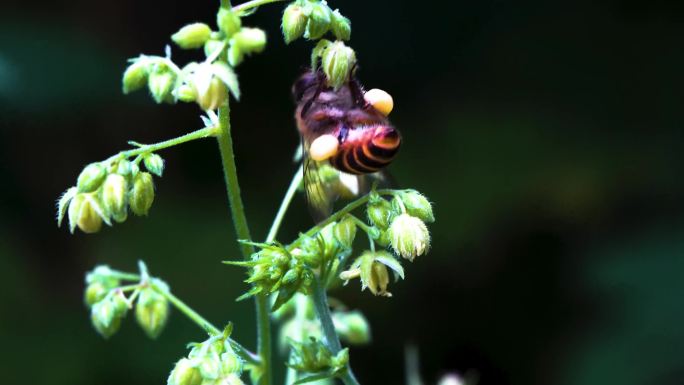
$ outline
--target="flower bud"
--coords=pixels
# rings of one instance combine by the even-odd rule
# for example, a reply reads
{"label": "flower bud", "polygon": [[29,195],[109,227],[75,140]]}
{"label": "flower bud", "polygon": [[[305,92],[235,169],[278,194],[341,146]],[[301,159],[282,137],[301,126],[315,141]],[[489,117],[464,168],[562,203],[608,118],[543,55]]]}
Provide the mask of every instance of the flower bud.
{"label": "flower bud", "polygon": [[108,175],[103,185],[102,194],[103,209],[106,215],[110,216],[119,223],[125,221],[127,214],[127,197],[128,185],[124,176],[114,173]]}
{"label": "flower bud", "polygon": [[388,201],[376,194],[369,200],[367,207],[367,215],[370,222],[376,226],[381,229],[386,229],[389,227],[393,213],[392,206]]}
{"label": "flower bud", "polygon": [[202,376],[191,360],[187,358],[183,358],[178,361],[169,376],[167,381],[167,385],[200,385],[202,382]]}
{"label": "flower bud", "polygon": [[221,372],[224,376],[233,373],[240,373],[243,367],[242,362],[238,356],[231,350],[225,352],[220,355],[221,361]]}
{"label": "flower bud", "polygon": [[304,13],[302,7],[296,3],[292,3],[286,7],[283,13],[282,22],[281,26],[284,39],[287,44],[303,36],[305,31],[306,26],[308,19]]}
{"label": "flower bud", "polygon": [[328,46],[323,53],[321,59],[321,66],[328,80],[329,85],[337,89],[349,79],[350,73],[356,62],[356,58],[354,50],[347,46],[342,41],[336,41]]}
{"label": "flower bud", "polygon": [[99,163],[92,163],[86,166],[79,175],[77,181],[77,187],[79,192],[86,193],[94,191],[100,187],[105,178],[107,173],[105,168],[103,164]]}
{"label": "flower bud", "polygon": [[391,240],[390,238],[390,234],[388,230],[382,230],[384,231],[380,231],[379,237],[375,239],[375,243],[378,245],[382,247],[386,247],[390,245]]}
{"label": "flower bud", "polygon": [[351,33],[351,23],[349,19],[345,17],[340,14],[339,10],[335,10],[332,14],[332,19],[331,28],[333,33],[338,40],[349,40]]}
{"label": "flower bud", "polygon": [[175,90],[175,95],[176,99],[185,102],[195,102],[197,96],[194,88],[188,84],[184,84],[180,86]]}
{"label": "flower bud", "polygon": [[227,54],[228,62],[230,66],[235,67],[240,64],[243,60],[244,58],[244,54],[241,50],[239,46],[235,45],[231,45],[228,49]]}
{"label": "flower bud", "polygon": [[346,248],[351,249],[355,236],[357,230],[355,221],[352,216],[347,215],[340,221],[334,226],[333,231],[334,236],[341,245]]}
{"label": "flower bud", "polygon": [[168,70],[166,71],[162,71],[154,72],[149,75],[148,88],[153,98],[157,103],[168,102],[173,102],[173,92],[172,94],[176,79],[174,74]]}
{"label": "flower bud", "polygon": [[423,255],[429,250],[430,244],[430,235],[424,222],[418,218],[407,214],[401,214],[393,220],[389,230],[392,247],[397,254],[411,261],[417,256]]}
{"label": "flower bud", "polygon": [[107,339],[117,332],[120,326],[121,320],[125,315],[127,311],[127,303],[122,293],[116,293],[93,305],[91,311],[91,321],[97,332]]}
{"label": "flower bud", "polygon": [[367,286],[371,292],[375,295],[381,295],[388,296],[391,294],[387,291],[387,287],[389,283],[389,275],[387,267],[385,265],[378,262],[373,262],[371,266],[371,273],[367,282]]}
{"label": "flower bud", "polygon": [[399,197],[395,197],[392,205],[395,210],[399,210],[400,208],[399,202],[394,202],[398,199],[400,199],[406,209],[407,213],[420,219],[425,222],[430,223],[435,221],[431,204],[424,195],[415,190],[407,190],[399,193]]}
{"label": "flower bud", "polygon": [[164,328],[168,319],[169,309],[169,304],[167,299],[152,289],[146,288],[141,291],[136,306],[136,320],[140,326],[150,338],[155,339],[158,337]]}
{"label": "flower bud", "polygon": [[207,352],[206,354],[198,358],[198,368],[200,372],[202,377],[206,380],[208,379],[215,380],[219,378],[221,369],[219,355],[215,352]]}
{"label": "flower bud", "polygon": [[154,200],[154,194],[155,196],[153,180],[151,174],[144,172],[139,172],[134,179],[133,186],[130,192],[129,198],[130,200],[129,205],[134,214],[140,216],[146,216]]}
{"label": "flower bud", "polygon": [[161,177],[164,169],[164,160],[157,154],[152,153],[144,156],[143,161],[146,168],[151,173]]}
{"label": "flower bud", "polygon": [[321,38],[330,28],[332,13],[329,7],[324,3],[319,2],[311,4],[311,11],[309,15],[309,18],[304,36],[308,39],[315,40]]}
{"label": "flower bud", "polygon": [[84,296],[84,299],[87,306],[91,306],[101,301],[106,296],[110,289],[106,287],[104,283],[99,281],[95,281],[97,282],[90,283],[86,288]]}
{"label": "flower bud", "polygon": [[233,45],[238,47],[242,53],[246,54],[254,52],[262,52],[266,44],[266,35],[263,30],[256,28],[243,28],[232,37]]}
{"label": "flower bud", "polygon": [[337,312],[332,315],[334,326],[341,338],[351,344],[365,344],[370,342],[370,327],[368,322],[363,315],[363,314],[358,311],[353,311],[351,312]]}
{"label": "flower bud", "polygon": [[394,105],[392,96],[384,90],[378,89],[371,89],[364,93],[364,97],[365,101],[372,105],[375,109],[387,117],[392,110]]}
{"label": "flower bud", "polygon": [[130,183],[133,177],[138,172],[138,168],[135,164],[125,159],[123,159],[118,161],[113,169],[113,173],[114,172],[125,177],[126,181]]}
{"label": "flower bud", "polygon": [[232,37],[235,33],[239,31],[241,27],[241,21],[240,17],[235,14],[231,9],[221,7],[217,14],[217,25],[220,31],[224,33],[226,38]]}
{"label": "flower bud", "polygon": [[207,40],[209,40],[211,34],[211,30],[209,26],[203,23],[193,23],[185,26],[170,37],[181,49],[190,49],[199,48],[203,46]]}
{"label": "flower bud", "polygon": [[122,79],[122,85],[123,93],[127,94],[133,91],[143,88],[147,84],[148,76],[148,61],[146,60],[138,59],[128,66],[124,72]]}
{"label": "flower bud", "polygon": [[102,208],[100,204],[92,193],[81,193],[76,195],[70,204],[68,212],[70,227],[70,231],[73,232],[77,226],[85,233],[93,233],[98,232],[101,228],[104,219],[109,225],[109,219],[105,216]]}

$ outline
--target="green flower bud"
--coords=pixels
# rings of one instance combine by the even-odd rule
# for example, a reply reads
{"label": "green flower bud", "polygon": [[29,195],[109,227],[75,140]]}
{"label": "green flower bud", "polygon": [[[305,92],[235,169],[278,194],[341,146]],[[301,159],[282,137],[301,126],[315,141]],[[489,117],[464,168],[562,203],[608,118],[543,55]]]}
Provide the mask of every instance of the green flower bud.
{"label": "green flower bud", "polygon": [[221,373],[225,376],[234,373],[241,373],[243,366],[241,359],[232,351],[227,351],[221,354],[220,359],[221,357]]}
{"label": "green flower bud", "polygon": [[208,353],[198,358],[198,368],[203,378],[206,380],[208,379],[215,380],[219,378],[221,373],[221,363],[218,354],[215,352],[208,352]]}
{"label": "green flower bud", "polygon": [[151,174],[144,172],[138,173],[134,179],[133,186],[130,192],[129,198],[130,200],[129,205],[134,214],[140,216],[146,216],[154,200],[154,194],[155,196],[153,180]]}
{"label": "green flower bud", "polygon": [[103,208],[106,215],[110,216],[119,223],[125,221],[127,214],[127,197],[128,185],[124,176],[114,173],[108,175],[103,185],[102,192],[102,198]]}
{"label": "green flower bud", "polygon": [[331,28],[333,33],[338,40],[349,40],[351,33],[351,23],[349,19],[345,17],[340,14],[339,10],[335,10],[332,14],[332,19]]}
{"label": "green flower bud", "polygon": [[370,198],[367,207],[367,214],[368,218],[372,224],[383,230],[389,228],[390,223],[393,215],[393,211],[392,206],[388,201],[377,195]]}
{"label": "green flower bud", "polygon": [[350,249],[354,240],[357,228],[356,224],[352,216],[347,215],[341,220],[333,227],[333,232],[334,236],[341,245],[346,248]]}
{"label": "green flower bud", "polygon": [[142,88],[147,85],[148,75],[148,61],[143,59],[138,59],[128,66],[124,72],[122,79],[122,85],[123,93],[127,94],[131,92]]}
{"label": "green flower bud", "polygon": [[195,102],[197,95],[195,89],[191,86],[187,84],[180,85],[175,91],[177,100],[185,102]]}
{"label": "green flower bud", "polygon": [[235,45],[231,45],[228,50],[227,52],[228,62],[230,66],[235,67],[240,64],[243,60],[244,59],[244,55],[239,46]]}
{"label": "green flower bud", "polygon": [[336,330],[342,339],[349,343],[358,345],[370,342],[371,336],[369,323],[360,311],[353,311],[351,312],[337,312],[332,315],[334,325]]}
{"label": "green flower bud", "polygon": [[133,177],[138,171],[138,167],[134,164],[126,159],[122,159],[117,162],[114,167],[112,171],[120,175],[124,176],[129,183],[132,182]]}
{"label": "green flower bud", "polygon": [[331,365],[334,371],[337,371],[342,369],[347,366],[347,365],[349,361],[349,348],[345,348],[341,350],[331,359]]}
{"label": "green flower bud", "polygon": [[109,296],[103,300],[94,304],[91,309],[91,321],[97,332],[107,339],[117,332],[120,326],[121,320],[125,315],[129,306],[121,292]]}
{"label": "green flower bud", "polygon": [[328,80],[329,85],[337,89],[348,81],[352,69],[353,69],[356,62],[356,56],[354,50],[346,46],[342,41],[336,41],[328,46],[323,53],[321,59],[321,66]]}
{"label": "green flower bud", "polygon": [[196,101],[203,110],[216,110],[224,103],[227,98],[227,87],[221,80],[213,76],[209,83],[209,87],[201,94],[198,92]]}
{"label": "green flower bud", "polygon": [[394,271],[397,276],[404,278],[404,272],[400,263],[389,253],[385,251],[365,251],[352,265],[351,269],[340,274],[340,279],[347,280],[360,276],[363,290],[368,287],[372,294],[385,296],[388,297],[392,295],[386,290],[389,283],[389,275],[388,268]]}
{"label": "green flower bud", "polygon": [[155,339],[158,337],[164,328],[168,319],[169,311],[169,304],[166,298],[150,288],[146,288],[141,291],[136,306],[136,320],[140,326],[150,338]]}
{"label": "green flower bud", "polygon": [[200,385],[202,382],[202,377],[199,370],[195,366],[192,360],[185,358],[183,358],[177,362],[170,374],[167,381],[167,385]]}
{"label": "green flower bud", "polygon": [[85,233],[93,233],[98,232],[101,228],[103,220],[109,224],[109,219],[105,215],[99,202],[93,194],[88,192],[88,194],[80,193],[75,196],[71,202],[69,207],[68,214],[70,226],[70,230],[72,234],[76,227],[80,228]]}
{"label": "green flower bud", "polygon": [[218,40],[210,39],[205,43],[204,48],[204,52],[206,57],[208,57],[215,53],[215,51],[225,46],[223,42]]}
{"label": "green flower bud", "polygon": [[79,175],[77,181],[77,187],[79,192],[84,193],[95,191],[97,189],[98,189],[104,180],[107,174],[106,167],[99,162],[97,163],[92,163],[86,166]]}
{"label": "green flower bud", "polygon": [[107,288],[103,282],[95,281],[97,282],[90,283],[86,288],[84,298],[85,302],[87,306],[91,306],[101,301],[109,292],[110,288]]}
{"label": "green flower bud", "polygon": [[217,25],[220,31],[224,33],[226,38],[230,38],[237,32],[241,29],[241,21],[240,17],[235,14],[231,9],[221,7],[217,14]]}
{"label": "green flower bud", "polygon": [[262,52],[266,44],[266,35],[263,30],[256,28],[243,28],[232,37],[233,45],[238,47],[242,53],[246,54],[254,52]]}
{"label": "green flower bud", "polygon": [[424,195],[415,190],[407,190],[399,193],[399,197],[395,196],[392,204],[395,211],[399,211],[401,210],[399,202],[396,201],[400,198],[407,212],[407,213],[420,219],[430,224],[435,221],[431,204]]}
{"label": "green flower bud", "polygon": [[379,237],[375,239],[375,243],[380,246],[383,247],[388,247],[390,244],[391,240],[389,231],[385,230],[384,231],[380,231],[380,233]]}
{"label": "green flower bud", "polygon": [[407,214],[401,214],[393,220],[389,230],[392,247],[397,254],[411,261],[417,256],[423,255],[429,250],[430,244],[430,235],[424,222],[418,218]]}
{"label": "green flower bud", "polygon": [[211,35],[211,30],[209,26],[203,23],[195,23],[184,26],[170,37],[181,49],[193,49],[202,47]]}
{"label": "green flower bud", "polygon": [[173,102],[173,90],[176,78],[172,72],[168,71],[157,71],[159,72],[154,72],[149,75],[148,88],[153,98],[157,103],[168,102]]}
{"label": "green flower bud", "polygon": [[303,36],[307,24],[308,18],[304,13],[302,7],[296,3],[292,3],[286,7],[283,13],[282,22],[281,26],[284,39],[287,44]]}
{"label": "green flower bud", "polygon": [[330,9],[326,4],[318,2],[311,4],[311,9],[304,37],[308,39],[315,40],[320,38],[330,29],[331,25],[332,13]]}
{"label": "green flower bud", "polygon": [[152,153],[150,154],[146,154],[143,159],[144,164],[147,170],[153,174],[157,175],[157,176],[161,177],[164,169],[164,160],[157,154]]}

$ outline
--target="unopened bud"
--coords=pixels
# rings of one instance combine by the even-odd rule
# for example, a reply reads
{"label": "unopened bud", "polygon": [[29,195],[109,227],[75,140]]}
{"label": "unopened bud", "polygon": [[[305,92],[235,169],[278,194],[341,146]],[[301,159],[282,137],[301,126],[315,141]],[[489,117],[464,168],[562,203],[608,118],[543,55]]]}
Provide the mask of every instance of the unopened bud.
{"label": "unopened bud", "polygon": [[151,173],[161,177],[164,169],[164,160],[157,154],[152,153],[144,156],[143,161],[146,168]]}
{"label": "unopened bud", "polygon": [[384,90],[378,89],[372,89],[364,93],[364,99],[370,104],[378,111],[387,117],[392,110],[394,105],[392,96]]}
{"label": "unopened bud", "polygon": [[76,227],[80,228],[85,233],[93,233],[98,232],[101,228],[103,220],[106,220],[109,225],[109,219],[106,217],[100,204],[96,198],[92,193],[81,193],[76,195],[70,204],[68,212],[70,227],[72,234]]}
{"label": "unopened bud", "polygon": [[106,287],[103,282],[96,281],[92,283],[88,284],[85,291],[84,298],[86,305],[91,306],[101,301],[106,296],[110,289]]}
{"label": "unopened bud", "polygon": [[284,39],[287,44],[303,36],[304,34],[308,18],[304,13],[302,7],[296,3],[292,3],[286,7],[283,13],[282,22],[281,26]]}
{"label": "unopened bud", "polygon": [[79,175],[77,181],[77,187],[79,192],[85,193],[94,191],[100,187],[105,178],[107,173],[105,168],[103,164],[99,163],[92,163],[86,166]]}
{"label": "unopened bud", "polygon": [[175,95],[176,99],[185,102],[196,102],[196,94],[195,89],[191,86],[187,84],[180,85],[175,91]]}
{"label": "unopened bud", "polygon": [[124,176],[114,173],[107,176],[103,185],[102,194],[102,199],[104,212],[118,222],[124,222],[127,216],[127,196],[128,184]]}
{"label": "unopened bud", "polygon": [[334,236],[341,245],[346,248],[350,249],[354,240],[357,228],[353,217],[347,215],[334,226],[333,231]]}
{"label": "unopened bud", "polygon": [[163,296],[150,288],[146,288],[141,291],[136,306],[136,320],[140,326],[150,338],[157,338],[165,326],[168,318],[169,310],[169,304],[167,299]]}
{"label": "unopened bud", "polygon": [[120,326],[121,320],[125,315],[127,310],[127,304],[122,294],[118,293],[108,297],[92,306],[91,313],[91,320],[94,327],[104,338],[108,338],[117,332]]}
{"label": "unopened bud", "polygon": [[211,30],[209,26],[203,23],[195,23],[184,26],[170,37],[181,49],[193,49],[202,47],[211,35]]}
{"label": "unopened bud", "polygon": [[118,161],[113,169],[114,172],[125,177],[128,182],[132,182],[132,178],[138,169],[133,163],[125,159],[123,159]]}
{"label": "unopened bud", "polygon": [[226,38],[232,37],[235,33],[239,31],[241,27],[241,19],[230,9],[221,7],[217,14],[217,25],[220,31],[224,33]]}
{"label": "unopened bud", "polygon": [[[424,195],[415,190],[407,190],[399,193],[398,197],[393,198],[396,200],[400,199],[406,209],[407,213],[420,219],[425,222],[430,223],[435,221],[431,204]],[[395,210],[399,208],[399,202],[393,201],[393,206]]]}
{"label": "unopened bud", "polygon": [[388,201],[377,195],[374,195],[369,201],[367,208],[367,215],[370,222],[376,226],[381,229],[386,229],[389,227],[391,219],[393,214],[392,205]]}
{"label": "unopened bud", "polygon": [[168,102],[173,102],[173,96],[172,92],[175,84],[175,76],[172,72],[167,70],[168,71],[159,71],[150,74],[148,82],[148,88],[153,98],[157,103]]}
{"label": "unopened bud", "polygon": [[130,199],[129,205],[134,214],[140,216],[146,216],[154,200],[155,193],[152,175],[146,172],[139,172],[134,179],[133,186],[130,192],[129,200]]}
{"label": "unopened bud", "polygon": [[423,255],[429,250],[430,244],[430,235],[424,222],[419,218],[406,214],[402,214],[393,219],[389,230],[392,247],[397,254],[411,261],[417,256]]}
{"label": "unopened bud", "polygon": [[323,53],[321,59],[321,66],[328,80],[329,85],[336,89],[345,83],[346,83],[356,62],[356,56],[354,50],[347,46],[342,41],[336,41],[328,46]]}
{"label": "unopened bud", "polygon": [[147,84],[148,74],[148,61],[140,58],[128,66],[124,72],[122,79],[122,85],[123,93],[127,94],[131,92],[143,88]]}
{"label": "unopened bud", "polygon": [[363,314],[358,311],[354,311],[350,312],[339,312],[333,313],[333,320],[335,328],[340,337],[351,344],[367,344],[370,340],[370,327],[368,322],[363,315]]}
{"label": "unopened bud", "polygon": [[262,51],[266,44],[266,35],[263,30],[256,28],[243,28],[233,36],[233,45],[237,46],[242,53],[246,54],[254,52],[258,53]]}
{"label": "unopened bud", "polygon": [[218,379],[221,373],[220,360],[218,354],[215,352],[209,352],[203,356],[199,358],[198,368],[203,378],[213,380]]}
{"label": "unopened bud", "polygon": [[237,373],[241,373],[243,367],[242,362],[238,356],[231,350],[225,352],[221,354],[221,371],[224,376],[230,374]]}
{"label": "unopened bud", "polygon": [[380,246],[382,247],[386,247],[390,245],[391,240],[390,236],[390,232],[387,230],[382,230],[379,235],[377,239],[375,239],[375,243]]}
{"label": "unopened bud", "polygon": [[377,262],[373,262],[371,266],[371,273],[367,285],[370,291],[375,295],[390,295],[387,291],[387,287],[389,283],[389,273],[387,268],[384,264]]}
{"label": "unopened bud", "polygon": [[330,9],[326,4],[318,2],[318,3],[311,4],[311,11],[309,15],[309,18],[304,36],[308,39],[315,40],[321,38],[330,28],[332,13]]}
{"label": "unopened bud", "polygon": [[242,62],[244,58],[244,54],[241,50],[239,46],[235,45],[231,45],[228,49],[227,54],[228,62],[232,67],[236,67],[238,65]]}
{"label": "unopened bud", "polygon": [[342,40],[349,40],[351,33],[351,23],[349,19],[345,17],[340,14],[339,10],[335,10],[332,14],[332,19],[331,28],[333,33],[337,39]]}
{"label": "unopened bud", "polygon": [[202,376],[191,360],[186,358],[183,358],[177,362],[169,376],[167,381],[167,385],[200,385],[202,382]]}

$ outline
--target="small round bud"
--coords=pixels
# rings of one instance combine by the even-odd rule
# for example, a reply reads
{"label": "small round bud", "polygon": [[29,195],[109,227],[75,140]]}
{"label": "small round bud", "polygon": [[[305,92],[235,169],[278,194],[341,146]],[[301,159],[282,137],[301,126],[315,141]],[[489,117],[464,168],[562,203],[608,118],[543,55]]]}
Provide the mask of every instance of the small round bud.
{"label": "small round bud", "polygon": [[357,228],[356,224],[354,220],[351,216],[347,215],[334,226],[333,231],[334,236],[341,245],[347,249],[351,249],[356,233]]}
{"label": "small round bud", "polygon": [[91,306],[101,301],[106,296],[110,289],[106,287],[104,283],[99,281],[91,283],[86,287],[84,298],[86,305]]}
{"label": "small round bud", "polygon": [[331,28],[333,33],[337,39],[342,40],[349,40],[351,35],[351,23],[349,19],[345,17],[340,14],[339,10],[335,10],[332,14],[332,19]]}
{"label": "small round bud", "polygon": [[171,38],[181,49],[193,49],[202,47],[209,39],[211,35],[211,30],[209,26],[203,23],[194,23],[185,26],[171,36]]}
{"label": "small round bud", "polygon": [[239,31],[241,27],[241,19],[230,9],[221,7],[217,14],[217,25],[220,31],[224,33],[226,38],[232,37],[235,33]]}
{"label": "small round bud", "polygon": [[148,88],[153,98],[157,103],[168,102],[173,102],[173,92],[172,94],[176,79],[174,74],[169,71],[163,71],[159,72],[155,72],[150,74],[148,82]]}
{"label": "small round bud", "polygon": [[309,18],[304,36],[308,39],[315,40],[321,38],[330,28],[332,13],[327,4],[318,2],[311,4],[311,11],[309,15]]}
{"label": "small round bud", "polygon": [[393,214],[392,205],[386,200],[381,197],[377,195],[370,199],[367,208],[367,215],[370,222],[379,228],[384,230],[388,228]]}
{"label": "small round bud", "polygon": [[127,214],[127,198],[128,184],[125,177],[119,174],[114,173],[108,175],[103,185],[102,194],[102,198],[103,208],[106,215],[110,216],[119,223],[125,221]]}
{"label": "small round bud", "polygon": [[132,178],[138,169],[133,163],[125,159],[122,159],[117,162],[112,171],[116,173],[125,177],[128,182],[132,182]]}
{"label": "small round bud", "polygon": [[205,380],[209,379],[211,380],[215,380],[219,378],[221,369],[221,365],[219,357],[216,352],[206,352],[208,353],[199,358],[198,368],[202,376]]}
{"label": "small round bud", "polygon": [[[95,197],[92,193],[87,194],[77,194],[71,202],[69,208],[68,214],[70,225],[70,229],[72,233],[76,227],[80,228],[84,233],[93,233],[97,232],[101,229],[102,223],[105,218],[102,207]],[[108,217],[106,222],[109,224]]]}
{"label": "small round bud", "polygon": [[363,314],[357,311],[353,311],[351,312],[339,312],[333,313],[333,321],[336,330],[342,339],[352,344],[365,344],[370,342],[371,337],[369,324]]}
{"label": "small round bud", "polygon": [[164,160],[157,154],[152,153],[144,156],[143,161],[146,168],[151,173],[161,177],[164,169]]}
{"label": "small round bud", "polygon": [[186,358],[183,358],[177,362],[174,368],[171,372],[167,381],[167,385],[200,385],[202,382],[202,376],[191,360]]}
{"label": "small round bud", "polygon": [[233,36],[233,45],[237,46],[242,53],[262,52],[266,44],[266,35],[263,30],[256,28],[243,28]]}
{"label": "small round bud", "polygon": [[128,66],[124,72],[122,79],[122,85],[123,93],[127,94],[131,92],[143,88],[147,84],[148,74],[148,61],[139,59]]}
{"label": "small round bud", "polygon": [[313,160],[318,161],[322,161],[327,159],[333,156],[337,153],[339,142],[336,136],[329,134],[323,134],[312,141],[309,150],[309,155]]}
{"label": "small round bud", "polygon": [[169,309],[169,304],[167,299],[152,289],[146,288],[141,291],[136,306],[136,320],[140,326],[150,338],[155,339],[158,337],[164,328],[168,319]]}
{"label": "small round bud", "polygon": [[140,216],[146,216],[154,200],[154,196],[155,196],[153,180],[151,174],[144,172],[138,173],[134,179],[133,186],[130,192],[129,200],[130,199],[129,205],[134,214]]}
{"label": "small round bud", "polygon": [[382,230],[384,231],[380,231],[380,233],[377,239],[375,239],[376,244],[382,247],[387,247],[389,246],[391,241],[390,236],[390,234],[388,230]]}
{"label": "small round bud", "polygon": [[180,86],[175,90],[175,95],[176,99],[185,102],[195,102],[197,96],[194,88],[188,84],[184,84]]}
{"label": "small round bud", "polygon": [[356,62],[356,56],[354,50],[347,46],[342,41],[336,41],[328,46],[323,53],[321,59],[322,68],[328,80],[329,85],[336,89],[348,81],[350,73]]}
{"label": "small round bud", "polygon": [[79,175],[77,181],[77,187],[79,192],[85,193],[94,191],[100,187],[105,178],[107,174],[106,168],[100,163],[91,163],[85,167]]}
{"label": "small round bud", "polygon": [[306,26],[308,19],[304,13],[302,7],[296,3],[292,3],[286,7],[283,13],[282,22],[281,26],[284,39],[287,44],[303,36],[305,31]]}
{"label": "small round bud", "polygon": [[221,354],[221,372],[224,376],[229,374],[236,373],[240,373],[243,367],[242,362],[238,356],[232,351],[227,351]]}
{"label": "small round bud", "polygon": [[91,311],[91,321],[94,327],[104,338],[108,338],[117,332],[120,326],[121,320],[125,315],[127,311],[127,303],[122,293],[116,293],[93,305]]}
{"label": "small round bud", "polygon": [[364,99],[376,109],[377,111],[386,116],[392,111],[394,103],[391,95],[385,91],[380,89],[375,88],[368,91],[364,93]]}
{"label": "small round bud", "polygon": [[396,253],[402,257],[411,261],[417,256],[423,255],[429,250],[430,244],[430,235],[424,222],[418,218],[407,214],[401,214],[393,220],[389,230],[392,247]]}
{"label": "small round bud", "polygon": [[206,91],[198,95],[196,100],[200,107],[204,110],[215,110],[219,108],[225,101],[227,97],[227,87],[220,79],[213,77],[210,81],[209,86]]}
{"label": "small round bud", "polygon": [[[399,196],[394,198],[395,200],[400,199],[406,209],[407,213],[418,218],[427,223],[431,223],[435,220],[431,204],[424,195],[415,190],[407,190],[399,193]],[[399,208],[399,204],[393,201],[393,206],[395,210]]]}

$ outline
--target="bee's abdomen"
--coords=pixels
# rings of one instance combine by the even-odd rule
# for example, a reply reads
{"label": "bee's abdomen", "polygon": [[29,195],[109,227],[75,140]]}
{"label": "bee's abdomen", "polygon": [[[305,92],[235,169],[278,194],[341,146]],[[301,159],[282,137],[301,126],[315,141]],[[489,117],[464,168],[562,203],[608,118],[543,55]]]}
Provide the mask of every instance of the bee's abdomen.
{"label": "bee's abdomen", "polygon": [[337,154],[330,160],[332,165],[339,170],[345,172],[353,174],[364,174],[376,172],[387,166],[395,157],[399,149],[401,142],[401,138],[397,130],[390,126],[379,125],[372,128],[366,128],[364,133],[355,137],[351,137],[342,144]]}

